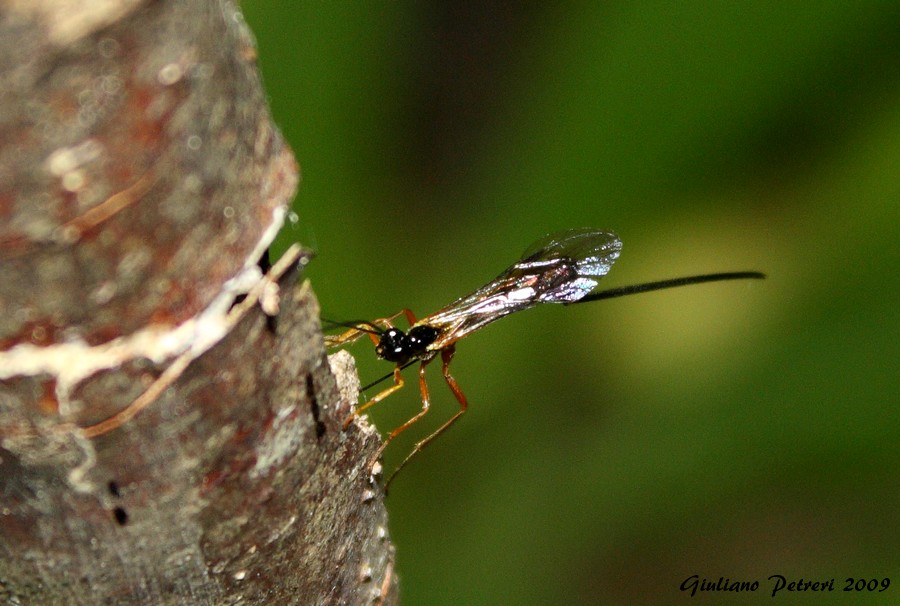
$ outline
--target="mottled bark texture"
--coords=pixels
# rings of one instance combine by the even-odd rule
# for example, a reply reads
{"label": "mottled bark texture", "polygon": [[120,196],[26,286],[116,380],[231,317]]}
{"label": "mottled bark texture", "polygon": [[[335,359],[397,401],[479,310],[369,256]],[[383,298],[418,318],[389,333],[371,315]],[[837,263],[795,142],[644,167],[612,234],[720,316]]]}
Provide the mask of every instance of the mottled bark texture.
{"label": "mottled bark texture", "polygon": [[380,442],[375,432],[358,424],[341,431],[358,386],[349,355],[325,356],[313,293],[299,278],[307,256],[295,247],[266,274],[256,264],[281,226],[298,181],[297,163],[270,119],[255,63],[255,46],[236,6],[228,1],[0,0],[0,593],[1,604],[348,604],[395,603],[397,588],[380,489],[369,481],[366,465]]}

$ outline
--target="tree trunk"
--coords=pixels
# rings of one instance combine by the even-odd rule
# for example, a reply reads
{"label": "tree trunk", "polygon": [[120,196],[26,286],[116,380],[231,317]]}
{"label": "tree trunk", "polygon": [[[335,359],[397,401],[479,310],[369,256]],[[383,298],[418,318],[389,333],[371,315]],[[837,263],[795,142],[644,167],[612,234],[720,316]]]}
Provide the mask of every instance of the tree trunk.
{"label": "tree trunk", "polygon": [[255,46],[236,6],[227,0],[71,2],[67,0],[0,0],[0,462],[0,604],[363,604],[396,602],[397,586],[381,490],[369,479],[367,465],[379,445],[378,434],[360,424],[341,430],[358,390],[352,358],[345,354],[325,358],[314,295],[298,277],[309,256],[295,246],[266,273],[257,264],[282,224],[299,177],[295,159],[270,120],[255,63]]}

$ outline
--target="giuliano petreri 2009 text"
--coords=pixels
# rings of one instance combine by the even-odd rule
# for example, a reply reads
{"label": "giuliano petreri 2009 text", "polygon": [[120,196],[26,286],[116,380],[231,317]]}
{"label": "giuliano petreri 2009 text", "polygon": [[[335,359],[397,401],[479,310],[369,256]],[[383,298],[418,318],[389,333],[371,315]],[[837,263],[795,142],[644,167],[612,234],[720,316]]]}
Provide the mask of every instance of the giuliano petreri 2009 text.
{"label": "giuliano petreri 2009 text", "polygon": [[[819,592],[832,592],[837,590],[856,593],[880,593],[886,591],[890,586],[890,578],[865,578],[847,577],[844,581],[842,586],[836,584],[836,579],[808,580],[803,578],[791,579],[779,574],[775,574],[767,577],[768,584],[764,586],[771,589],[771,597],[775,597],[781,592],[791,593],[802,592],[814,593]],[[692,598],[699,592],[755,592],[760,588],[761,584],[759,580],[734,580],[724,577],[720,577],[716,580],[711,580],[695,575],[690,575],[680,584],[680,591],[689,593]]]}

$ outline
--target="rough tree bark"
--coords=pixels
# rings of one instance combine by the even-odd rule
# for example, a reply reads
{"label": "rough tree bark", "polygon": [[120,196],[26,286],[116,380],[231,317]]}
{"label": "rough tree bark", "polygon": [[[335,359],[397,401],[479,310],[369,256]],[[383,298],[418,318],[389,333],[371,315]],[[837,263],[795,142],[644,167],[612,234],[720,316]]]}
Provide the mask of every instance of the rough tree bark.
{"label": "rough tree bark", "polygon": [[298,181],[297,163],[270,119],[254,61],[256,49],[236,6],[227,0],[155,1],[0,0],[0,503],[0,604],[348,604],[395,603],[397,590],[381,492],[369,479],[366,465],[380,441],[374,430],[357,424],[347,432],[340,428],[358,389],[350,356],[325,357],[312,290],[297,279],[307,256],[295,247],[265,275],[256,264],[281,226]]}

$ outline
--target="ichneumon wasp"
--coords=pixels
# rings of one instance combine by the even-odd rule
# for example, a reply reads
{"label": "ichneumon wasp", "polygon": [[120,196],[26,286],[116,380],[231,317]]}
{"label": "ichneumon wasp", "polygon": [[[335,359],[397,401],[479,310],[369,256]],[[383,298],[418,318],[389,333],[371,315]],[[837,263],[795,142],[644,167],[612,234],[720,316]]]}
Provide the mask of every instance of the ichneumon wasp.
{"label": "ichneumon wasp", "polygon": [[[459,410],[436,430],[417,443],[409,454],[386,480],[385,489],[412,457],[453,424],[468,409],[467,399],[449,370],[457,340],[509,314],[545,303],[576,304],[697,283],[742,279],[763,279],[765,274],[752,271],[705,274],[623,287],[592,293],[600,279],[607,274],[620,254],[622,244],[618,236],[611,231],[589,228],[581,228],[555,233],[538,240],[527,249],[520,260],[487,284],[434,313],[418,320],[408,308],[392,316],[371,321],[353,323],[350,329],[339,335],[326,337],[326,346],[333,347],[347,345],[366,335],[373,341],[378,357],[395,364],[392,385],[377,394],[353,412],[344,423],[345,428],[361,413],[402,388],[404,384],[401,370],[419,361],[418,377],[422,406],[418,413],[390,432],[380,447],[373,461],[373,467],[389,443],[429,411],[430,397],[425,372],[427,365],[440,354],[442,375],[459,404]],[[392,323],[402,315],[408,320],[409,327],[405,332]]]}

